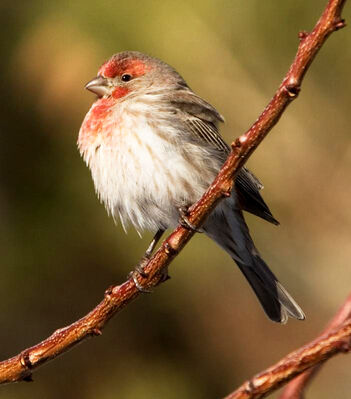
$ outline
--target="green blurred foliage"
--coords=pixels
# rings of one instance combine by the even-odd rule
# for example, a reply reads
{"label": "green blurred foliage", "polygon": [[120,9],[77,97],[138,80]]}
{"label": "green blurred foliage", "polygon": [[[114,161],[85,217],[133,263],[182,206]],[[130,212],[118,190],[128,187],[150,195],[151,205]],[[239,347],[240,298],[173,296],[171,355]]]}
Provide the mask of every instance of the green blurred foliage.
{"label": "green blurred foliage", "polygon": [[[226,118],[223,134],[228,143],[247,129],[270,99],[292,60],[298,43],[297,31],[312,29],[326,1],[274,0],[128,1],[16,1],[2,0],[0,4],[1,31],[0,166],[0,243],[1,255],[0,306],[0,358],[4,359],[41,340],[57,329],[72,322],[90,310],[101,298],[106,287],[123,280],[146,248],[150,235],[146,233],[141,241],[132,229],[127,235],[109,219],[95,196],[90,174],[76,151],[76,139],[80,124],[94,98],[82,88],[94,76],[100,64],[114,52],[130,49],[142,51],[164,59],[181,73],[193,89],[217,107]],[[171,280],[157,289],[153,295],[144,295],[110,322],[101,338],[88,341],[36,372],[32,384],[23,383],[1,387],[0,399],[45,398],[215,398],[223,396],[245,379],[312,338],[320,331],[350,290],[351,226],[350,187],[351,145],[350,138],[351,44],[350,27],[332,36],[317,58],[307,76],[300,97],[287,111],[278,125],[249,161],[249,165],[265,184],[264,196],[282,225],[277,228],[253,217],[248,217],[250,228],[264,257],[306,311],[306,322],[291,321],[285,326],[275,325],[267,320],[246,282],[228,257],[205,237],[196,236],[170,267]],[[351,389],[350,357],[339,358],[329,362],[310,389],[309,398],[347,397]],[[350,10],[346,7],[345,18],[351,19]]]}

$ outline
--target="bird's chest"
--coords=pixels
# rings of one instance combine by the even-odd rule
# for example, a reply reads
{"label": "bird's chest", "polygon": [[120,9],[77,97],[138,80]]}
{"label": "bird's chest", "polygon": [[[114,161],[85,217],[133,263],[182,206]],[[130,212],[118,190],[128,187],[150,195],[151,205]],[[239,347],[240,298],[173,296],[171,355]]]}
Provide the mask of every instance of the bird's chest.
{"label": "bird's chest", "polygon": [[[161,114],[157,120],[157,109],[144,109],[139,103],[132,105],[115,108],[102,107],[96,111],[93,106],[83,123],[79,136],[78,144],[85,161],[90,167],[96,190],[100,198],[105,204],[107,209],[115,218],[119,216],[125,226],[129,221],[139,230],[153,230],[175,226],[178,221],[178,207],[191,205],[200,197],[211,182],[219,169],[221,160],[207,148],[194,144],[189,136],[189,132],[168,114]],[[97,121],[91,119],[96,113],[104,115]]]}
{"label": "bird's chest", "polygon": [[109,212],[115,217],[120,216],[123,224],[130,222],[137,228],[141,230],[145,228],[153,230],[176,223],[177,218],[176,207],[184,205],[188,201],[186,192],[178,194],[177,183],[179,179],[184,182],[187,177],[186,172],[182,170],[184,166],[184,160],[169,136],[172,132],[149,120],[146,116],[128,112],[126,111],[122,113],[116,112],[107,117],[104,124],[93,135],[90,128],[86,131],[90,134],[85,135],[84,122],[80,133],[79,146],[85,160],[90,167],[96,190],[100,198],[105,204]]}

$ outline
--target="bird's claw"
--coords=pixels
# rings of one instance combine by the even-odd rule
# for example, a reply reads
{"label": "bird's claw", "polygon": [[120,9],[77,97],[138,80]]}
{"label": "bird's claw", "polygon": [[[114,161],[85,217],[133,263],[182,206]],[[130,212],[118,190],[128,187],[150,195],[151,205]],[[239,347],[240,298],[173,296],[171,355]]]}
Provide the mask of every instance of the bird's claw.
{"label": "bird's claw", "polygon": [[138,280],[138,276],[145,278],[145,274],[144,276],[137,268],[129,273],[129,277],[131,277],[132,278],[135,285],[139,292],[140,291],[142,293],[152,293],[152,291],[151,289],[140,284]]}
{"label": "bird's claw", "polygon": [[144,293],[150,293],[153,291],[152,290],[140,284],[138,280],[138,276],[139,276],[144,279],[148,278],[148,274],[149,273],[145,272],[144,267],[149,260],[149,256],[144,256],[135,268],[135,269],[130,272],[128,276],[130,279],[130,276],[133,280],[137,289],[141,292]]}
{"label": "bird's claw", "polygon": [[[146,278],[148,277],[148,273],[144,271],[142,263],[139,263],[134,270],[130,272],[128,277],[133,279],[133,281],[135,285],[138,290],[139,291],[143,293],[152,293],[153,291],[152,289],[144,286],[139,283],[138,278],[139,276],[145,279]],[[168,273],[168,267],[164,267],[159,274],[160,276],[159,283],[165,282],[171,278]]]}
{"label": "bird's claw", "polygon": [[179,207],[178,210],[180,215],[179,222],[181,226],[189,230],[191,230],[198,233],[202,233],[204,232],[200,229],[199,229],[189,221],[188,217],[188,209],[185,207]]}
{"label": "bird's claw", "polygon": [[148,273],[144,270],[145,265],[146,265],[150,258],[150,257],[145,255],[141,260],[137,266],[135,267],[135,271],[141,275],[141,277],[146,278],[148,277]]}

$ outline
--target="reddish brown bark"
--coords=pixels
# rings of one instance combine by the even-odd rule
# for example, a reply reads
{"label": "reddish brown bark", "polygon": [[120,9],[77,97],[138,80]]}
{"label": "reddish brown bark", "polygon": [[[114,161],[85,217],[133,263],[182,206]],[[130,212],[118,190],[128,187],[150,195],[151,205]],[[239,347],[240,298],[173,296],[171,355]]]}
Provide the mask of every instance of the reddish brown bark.
{"label": "reddish brown bark", "polygon": [[[294,379],[286,386],[281,395],[279,399],[303,399],[305,390],[312,379],[317,373],[323,364],[322,362],[316,366],[308,370]],[[334,330],[339,327],[344,323],[351,320],[351,294],[350,294],[344,304],[330,322],[322,333],[316,340],[317,341]]]}
{"label": "reddish brown bark", "polygon": [[[246,382],[235,391],[224,399],[255,399],[262,398],[273,391],[277,389],[285,383],[291,380],[281,395],[280,399],[301,399],[306,385],[321,366],[324,361],[338,353],[343,353],[348,352],[351,348],[351,294],[321,335],[310,343],[295,351],[285,357],[275,365],[262,372]],[[301,373],[309,368],[309,370],[301,374]],[[292,380],[297,375],[300,376]]]}

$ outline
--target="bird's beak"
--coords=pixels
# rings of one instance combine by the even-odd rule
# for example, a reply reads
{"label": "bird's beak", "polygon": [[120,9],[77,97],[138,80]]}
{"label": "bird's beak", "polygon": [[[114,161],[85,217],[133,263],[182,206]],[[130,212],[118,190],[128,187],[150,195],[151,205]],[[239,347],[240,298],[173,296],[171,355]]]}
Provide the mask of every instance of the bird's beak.
{"label": "bird's beak", "polygon": [[110,89],[109,84],[107,79],[102,76],[98,76],[86,84],[85,88],[90,91],[97,95],[98,97],[102,97],[107,94],[110,94]]}

